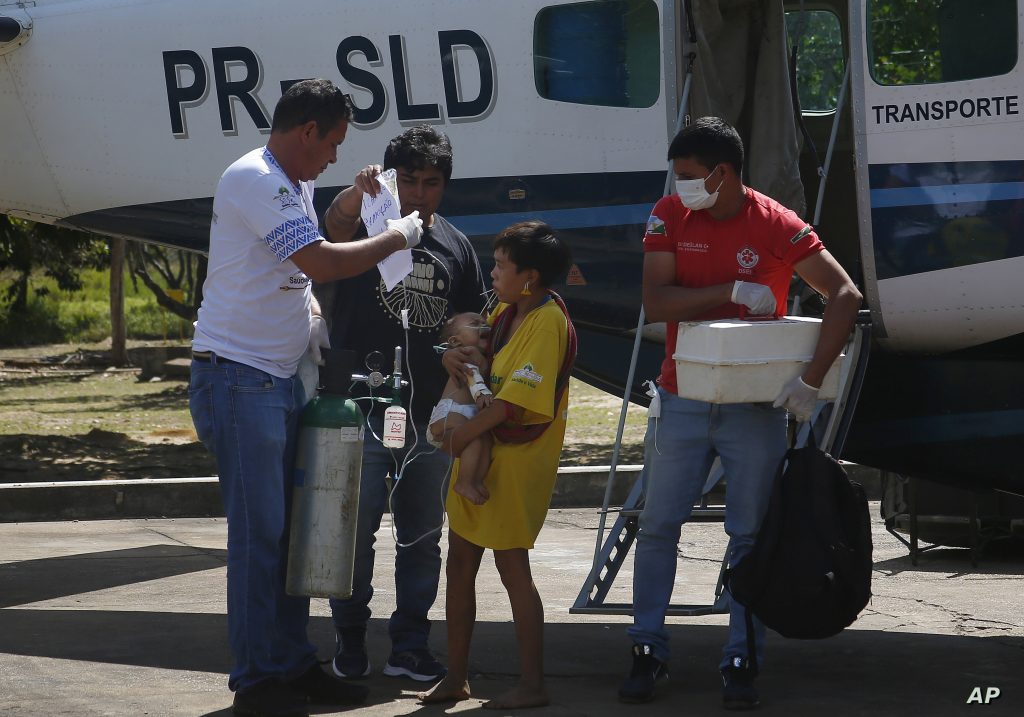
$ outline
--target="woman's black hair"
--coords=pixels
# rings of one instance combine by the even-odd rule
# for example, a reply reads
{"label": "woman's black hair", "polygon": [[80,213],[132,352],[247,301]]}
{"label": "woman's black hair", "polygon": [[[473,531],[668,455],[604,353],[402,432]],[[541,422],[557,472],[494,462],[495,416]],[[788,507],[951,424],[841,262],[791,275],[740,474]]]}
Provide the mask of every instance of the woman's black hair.
{"label": "woman's black hair", "polygon": [[495,249],[502,249],[519,271],[530,269],[536,270],[539,275],[539,283],[543,288],[548,288],[558,281],[569,270],[571,263],[571,253],[568,245],[559,239],[550,226],[543,222],[534,220],[514,224],[504,229],[495,237],[493,245]]}

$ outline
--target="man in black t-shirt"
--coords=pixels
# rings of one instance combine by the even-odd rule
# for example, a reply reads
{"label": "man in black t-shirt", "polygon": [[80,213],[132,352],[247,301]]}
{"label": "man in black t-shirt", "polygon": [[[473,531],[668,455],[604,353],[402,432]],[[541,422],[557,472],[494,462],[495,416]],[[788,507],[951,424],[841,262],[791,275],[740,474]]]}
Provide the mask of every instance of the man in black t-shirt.
{"label": "man in black t-shirt", "polygon": [[[426,682],[439,680],[448,671],[432,656],[427,643],[430,627],[427,614],[436,598],[441,560],[439,547],[449,457],[430,446],[426,439],[429,416],[447,381],[447,374],[433,348],[444,320],[454,313],[483,310],[485,285],[478,259],[465,235],[436,213],[452,171],[452,150],[448,137],[426,124],[409,130],[390,141],[382,165],[369,165],[358,173],[353,184],[335,198],[325,216],[325,230],[331,242],[351,241],[367,234],[359,216],[364,192],[377,193],[377,174],[395,167],[402,216],[417,210],[424,226],[420,245],[413,250],[413,272],[389,292],[377,270],[334,284],[331,346],[356,352],[358,366],[374,350],[384,354],[383,372],[390,373],[395,346],[403,347],[403,375],[412,385],[403,391],[402,404],[409,412],[405,449],[388,449],[368,431],[364,441],[353,594],[348,600],[330,600],[339,643],[332,667],[340,677],[365,677],[372,671],[364,642],[373,590],[374,537],[389,502],[398,542],[395,563],[396,609],[388,621],[392,649],[382,672]],[[371,431],[381,437],[385,404],[359,400]],[[354,386],[354,396],[366,396],[370,390],[362,384]],[[402,309],[408,312],[408,330],[403,329]],[[389,493],[386,476],[398,477]],[[374,393],[390,396],[390,389],[380,388]]]}

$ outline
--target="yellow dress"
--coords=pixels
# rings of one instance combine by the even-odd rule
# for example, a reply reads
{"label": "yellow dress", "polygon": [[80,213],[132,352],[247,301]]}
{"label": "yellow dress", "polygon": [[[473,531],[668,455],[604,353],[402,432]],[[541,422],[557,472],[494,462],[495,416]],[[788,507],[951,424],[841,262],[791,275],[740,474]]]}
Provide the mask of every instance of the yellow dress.
{"label": "yellow dress", "polygon": [[[568,392],[566,388],[552,424],[533,442],[522,444],[505,444],[495,440],[491,453],[492,461],[484,482],[491,498],[479,507],[453,491],[458,473],[459,463],[455,461],[446,502],[450,529],[471,543],[496,550],[519,548],[531,549],[545,519],[555,482],[566,426]],[[496,398],[524,408],[523,424],[529,424],[551,420],[558,373],[568,348],[567,322],[564,314],[553,300],[549,300],[529,313],[504,347],[494,356],[489,385]],[[489,319],[491,323],[508,305],[500,303]]]}

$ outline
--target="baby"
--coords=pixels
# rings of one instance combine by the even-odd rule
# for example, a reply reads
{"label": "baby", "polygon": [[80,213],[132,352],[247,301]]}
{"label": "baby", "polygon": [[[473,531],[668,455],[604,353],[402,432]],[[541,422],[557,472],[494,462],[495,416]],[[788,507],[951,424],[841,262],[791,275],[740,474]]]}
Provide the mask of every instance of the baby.
{"label": "baby", "polygon": [[[483,378],[479,367],[467,363],[467,385],[459,385],[454,379],[449,378],[441,399],[434,408],[430,417],[429,436],[430,444],[441,447],[447,434],[476,415],[477,411],[490,405],[493,399],[492,394]],[[453,487],[455,491],[475,504],[482,505],[490,496],[483,483],[490,463],[491,439],[489,431],[468,444],[461,454],[458,477]],[[444,324],[440,338],[450,348],[462,346],[476,346],[484,353],[489,327],[481,315],[470,312],[456,314]]]}

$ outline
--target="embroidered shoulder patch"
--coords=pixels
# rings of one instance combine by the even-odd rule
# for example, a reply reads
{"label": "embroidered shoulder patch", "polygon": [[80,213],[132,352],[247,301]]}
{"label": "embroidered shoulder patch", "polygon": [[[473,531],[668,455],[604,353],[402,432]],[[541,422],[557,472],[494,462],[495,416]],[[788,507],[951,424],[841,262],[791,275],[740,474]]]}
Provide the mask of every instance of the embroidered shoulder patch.
{"label": "embroidered shoulder patch", "polygon": [[646,230],[646,234],[662,235],[666,235],[667,231],[664,221],[655,215],[651,215],[647,221]]}
{"label": "embroidered shoulder patch", "polygon": [[790,243],[794,245],[800,240],[814,230],[810,225],[807,225],[799,232],[791,238]]}

